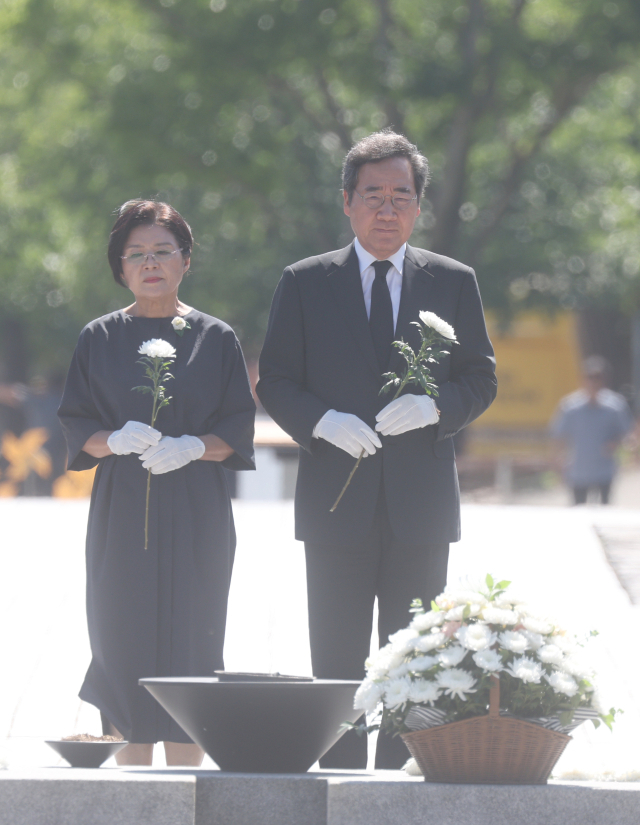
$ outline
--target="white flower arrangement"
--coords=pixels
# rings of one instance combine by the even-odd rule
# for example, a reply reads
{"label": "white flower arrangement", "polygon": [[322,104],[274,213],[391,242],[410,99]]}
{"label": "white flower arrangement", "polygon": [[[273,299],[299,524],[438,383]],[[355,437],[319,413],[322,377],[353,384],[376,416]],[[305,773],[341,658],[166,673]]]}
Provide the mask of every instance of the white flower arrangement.
{"label": "white flower arrangement", "polygon": [[488,574],[484,588],[466,589],[446,588],[426,612],[418,600],[412,605],[413,619],[407,628],[393,635],[388,644],[366,662],[367,675],[355,695],[354,707],[376,715],[372,724],[354,726],[365,731],[382,728],[390,732],[402,733],[487,714],[492,676],[500,679],[500,712],[566,732],[590,718],[597,727],[601,721],[611,727],[616,711],[603,712],[595,698],[592,673],[579,654],[583,644],[547,618],[532,613],[526,605],[507,593],[510,581],[495,582]]}

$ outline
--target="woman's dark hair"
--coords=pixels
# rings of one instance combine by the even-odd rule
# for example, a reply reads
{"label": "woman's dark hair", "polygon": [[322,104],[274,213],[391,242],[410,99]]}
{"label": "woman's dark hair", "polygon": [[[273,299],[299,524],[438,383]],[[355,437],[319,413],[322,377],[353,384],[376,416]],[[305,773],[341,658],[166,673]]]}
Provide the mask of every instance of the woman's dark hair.
{"label": "woman's dark hair", "polygon": [[108,248],[108,259],[115,282],[124,287],[121,257],[130,234],[135,227],[146,225],[158,225],[164,227],[172,233],[184,257],[190,257],[193,245],[193,239],[191,228],[180,214],[169,204],[153,200],[136,199],[125,202],[118,210],[118,217],[110,233]]}
{"label": "woman's dark hair", "polygon": [[342,173],[343,189],[347,194],[350,203],[358,181],[359,168],[364,164],[378,162],[395,157],[405,157],[409,160],[413,175],[415,189],[419,203],[429,179],[429,170],[427,158],[405,137],[387,128],[363,138],[354,145],[346,155],[343,165]]}

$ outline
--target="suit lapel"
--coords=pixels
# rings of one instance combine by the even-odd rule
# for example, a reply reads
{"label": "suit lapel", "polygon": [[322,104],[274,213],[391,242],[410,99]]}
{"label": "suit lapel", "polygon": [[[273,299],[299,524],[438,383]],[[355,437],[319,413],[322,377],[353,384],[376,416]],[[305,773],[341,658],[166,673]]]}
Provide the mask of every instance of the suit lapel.
{"label": "suit lapel", "polygon": [[353,244],[345,249],[339,251],[334,259],[332,266],[328,273],[328,281],[336,301],[338,309],[344,320],[346,327],[368,364],[379,377],[380,373],[370,332],[363,293],[358,260]]}
{"label": "suit lapel", "polygon": [[[420,339],[418,329],[412,326],[412,322],[418,321],[420,311],[429,309],[434,279],[433,275],[429,272],[427,259],[419,257],[417,250],[407,245],[404,263],[401,297],[395,335],[395,340],[403,340],[409,343],[417,351],[420,345]],[[390,369],[397,371],[404,370],[405,362],[395,349],[390,362]]]}

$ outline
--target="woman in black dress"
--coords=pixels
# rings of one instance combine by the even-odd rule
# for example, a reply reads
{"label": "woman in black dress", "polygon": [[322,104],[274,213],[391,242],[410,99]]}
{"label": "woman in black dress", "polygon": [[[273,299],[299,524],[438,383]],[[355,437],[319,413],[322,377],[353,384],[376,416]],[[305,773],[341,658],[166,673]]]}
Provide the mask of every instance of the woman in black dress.
{"label": "woman in black dress", "polygon": [[[119,764],[151,764],[153,743],[163,740],[168,764],[199,765],[204,754],[138,683],[139,677],[205,675],[222,668],[226,613],[235,546],[235,531],[224,469],[254,470],[253,433],[255,409],[242,352],[231,327],[180,302],[177,290],[189,267],[193,240],[189,226],[171,206],[160,202],[139,200],[124,204],[110,235],[108,258],[116,282],[130,289],[135,299],[132,305],[90,322],[81,333],[71,365],[59,413],[67,440],[69,470],[85,470],[98,464],[91,500],[87,538],[87,611],[92,660],[79,696],[99,709],[107,732],[119,732],[133,744],[119,752]],[[131,390],[147,382],[138,352],[142,343],[161,338],[177,350],[166,389],[171,399],[151,426],[152,396]],[[147,470],[151,470],[148,549],[144,548]]]}

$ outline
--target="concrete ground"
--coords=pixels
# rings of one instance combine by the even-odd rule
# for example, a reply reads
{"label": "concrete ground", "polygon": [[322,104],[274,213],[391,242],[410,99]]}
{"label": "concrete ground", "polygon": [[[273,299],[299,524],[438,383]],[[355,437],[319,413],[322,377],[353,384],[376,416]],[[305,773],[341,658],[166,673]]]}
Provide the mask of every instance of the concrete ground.
{"label": "concrete ground", "polygon": [[[451,548],[449,581],[463,575],[492,575],[512,580],[519,591],[577,632],[597,629],[601,632],[593,644],[593,657],[600,675],[600,689],[605,705],[625,709],[613,732],[586,724],[578,730],[553,774],[558,778],[640,780],[640,669],[636,645],[640,634],[640,607],[634,606],[606,559],[596,530],[623,530],[640,537],[640,489],[631,506],[566,508],[554,501],[532,504],[467,503],[463,508],[463,540]],[[89,661],[84,612],[84,537],[88,502],[35,499],[1,499],[0,504],[0,645],[3,677],[0,681],[0,762],[11,768],[63,764],[43,740],[81,732],[100,733],[98,711],[78,700],[76,694]],[[279,671],[285,673],[310,673],[302,547],[293,540],[293,510],[291,502],[238,502],[234,503],[239,542],[230,602],[226,658],[228,670]],[[154,765],[163,766],[163,755],[157,750]]]}

